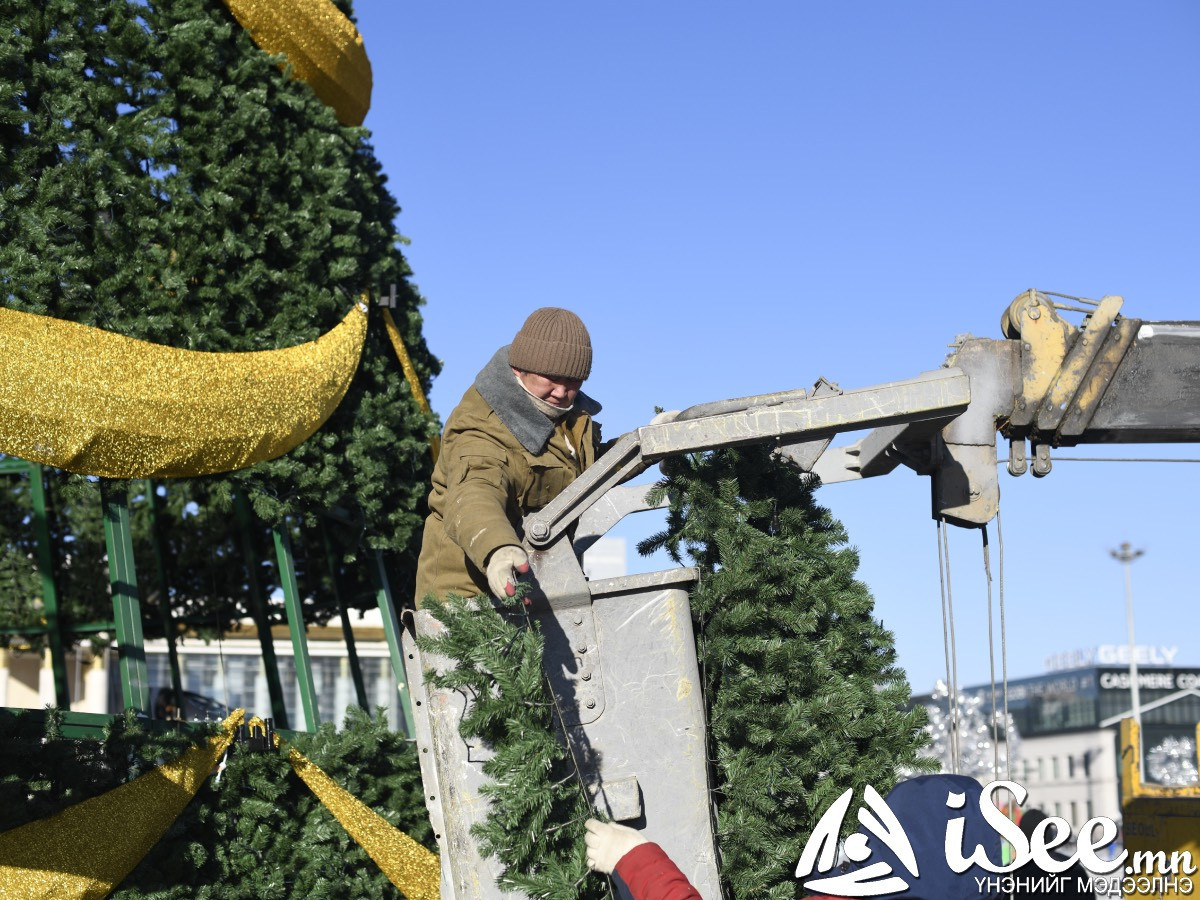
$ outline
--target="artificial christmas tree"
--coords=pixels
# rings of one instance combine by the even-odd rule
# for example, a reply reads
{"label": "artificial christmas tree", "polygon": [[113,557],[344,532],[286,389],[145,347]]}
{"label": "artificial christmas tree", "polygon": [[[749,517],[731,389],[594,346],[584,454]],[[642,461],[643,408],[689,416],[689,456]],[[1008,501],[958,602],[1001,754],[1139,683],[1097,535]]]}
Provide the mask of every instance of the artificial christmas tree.
{"label": "artificial christmas tree", "polygon": [[[199,351],[251,351],[294,346],[331,331],[361,293],[398,285],[396,319],[424,386],[438,368],[421,340],[417,297],[392,224],[398,212],[363,129],[343,126],[306,84],[286,79],[222,4],[205,0],[162,0],[158,2],[55,0],[37,4],[0,0],[6,27],[0,37],[0,302],[4,307],[84,324],[162,345]],[[219,624],[248,613],[243,568],[225,562],[242,542],[229,512],[235,495],[243,495],[267,526],[292,518],[311,527],[326,510],[340,515],[333,551],[339,561],[386,549],[397,585],[409,583],[429,467],[428,440],[436,425],[419,407],[397,363],[380,320],[370,326],[357,373],[339,407],[318,433],[284,456],[229,475],[171,483],[163,499],[171,604],[186,618]],[[48,485],[55,535],[71,535],[70,557],[59,543],[55,569],[74,622],[111,618],[102,590],[102,545],[91,522],[100,501],[94,481],[50,471]],[[152,572],[145,485],[130,485],[142,572]],[[2,550],[10,581],[29,581],[29,556],[18,540],[7,540]],[[374,596],[358,567],[344,569],[347,597]],[[12,478],[0,489],[0,505],[27,503]],[[146,610],[148,633],[162,628],[152,606]],[[309,604],[313,618],[328,616],[334,609]],[[29,612],[13,610],[9,622],[24,623]],[[324,547],[308,553],[324,566]]]}
{"label": "artificial christmas tree", "polygon": [[[205,779],[190,804],[111,896],[119,898],[239,898],[314,896],[333,898],[399,898],[399,892],[292,770],[285,753],[232,748],[218,775]],[[5,711],[0,718],[0,833],[51,815],[124,784],[175,757],[203,734],[152,729],[131,714],[114,719],[102,740],[70,740],[60,733],[57,713],[50,713],[45,731],[27,715]],[[402,736],[390,731],[382,711],[374,718],[352,707],[340,732],[329,722],[314,734],[294,736],[294,744],[337,783],[401,831],[428,845],[432,844],[414,752]],[[104,858],[107,836],[98,831],[79,847],[42,846],[47,870],[56,870],[53,861],[65,852],[73,859]],[[28,886],[37,873],[32,870],[10,883],[0,878],[0,891]]]}

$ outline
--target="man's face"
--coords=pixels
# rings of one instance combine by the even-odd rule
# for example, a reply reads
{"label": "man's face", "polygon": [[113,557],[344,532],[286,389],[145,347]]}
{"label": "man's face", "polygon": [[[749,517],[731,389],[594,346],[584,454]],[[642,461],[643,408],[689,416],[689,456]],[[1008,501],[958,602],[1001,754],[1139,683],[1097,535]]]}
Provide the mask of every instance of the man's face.
{"label": "man's face", "polygon": [[563,409],[571,408],[582,385],[582,380],[562,378],[555,376],[547,376],[514,368],[515,373],[527,391],[537,398]]}

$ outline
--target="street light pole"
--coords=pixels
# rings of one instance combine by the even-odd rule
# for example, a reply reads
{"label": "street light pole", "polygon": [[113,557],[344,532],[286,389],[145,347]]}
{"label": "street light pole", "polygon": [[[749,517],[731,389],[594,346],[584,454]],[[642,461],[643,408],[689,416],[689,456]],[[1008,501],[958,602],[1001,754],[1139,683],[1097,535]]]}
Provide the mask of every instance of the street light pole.
{"label": "street light pole", "polygon": [[1132,711],[1139,735],[1137,748],[1140,780],[1145,782],[1144,754],[1143,749],[1145,741],[1142,725],[1134,628],[1134,621],[1131,579],[1131,563],[1144,554],[1143,550],[1133,550],[1130,543],[1124,541],[1119,549],[1109,551],[1112,557],[1122,563],[1124,572],[1126,608],[1129,645],[1129,665],[1131,688]]}

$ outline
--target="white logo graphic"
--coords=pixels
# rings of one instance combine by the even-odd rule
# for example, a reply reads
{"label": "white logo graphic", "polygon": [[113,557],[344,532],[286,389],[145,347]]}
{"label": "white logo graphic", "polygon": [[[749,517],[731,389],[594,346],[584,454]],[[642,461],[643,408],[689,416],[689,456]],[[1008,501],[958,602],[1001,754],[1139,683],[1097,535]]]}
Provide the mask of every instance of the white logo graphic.
{"label": "white logo graphic", "polygon": [[[1079,831],[1076,853],[1063,859],[1051,856],[1050,851],[1068,841],[1072,832],[1067,820],[1052,816],[1039,823],[1029,839],[991,798],[999,790],[1009,791],[1017,805],[1024,802],[1028,791],[1016,782],[997,781],[984,787],[979,799],[979,812],[989,827],[1012,846],[1013,860],[1006,865],[991,861],[984,847],[963,848],[966,815],[958,815],[947,819],[944,845],[945,861],[950,870],[961,875],[974,866],[996,874],[1011,873],[1032,861],[1043,873],[1063,873],[1078,861],[1089,873],[1106,874],[1122,868],[1129,854],[1127,849],[1109,860],[1101,860],[1094,851],[1111,843],[1118,832],[1113,820],[1103,817],[1090,818]],[[909,889],[910,885],[903,873],[895,873],[891,864],[881,860],[845,873],[808,879],[813,872],[824,875],[833,869],[837,858],[838,837],[853,794],[848,788],[822,816],[804,848],[794,874],[807,888],[851,898],[868,897]],[[918,861],[902,825],[884,799],[869,785],[863,794],[867,808],[859,807],[856,817],[866,831],[883,843],[913,877],[920,877]],[[1196,873],[1190,852],[1172,853],[1169,865],[1161,852],[1162,864],[1149,866],[1163,875]],[[865,863],[871,856],[867,835],[858,831],[845,840],[844,854],[852,863]],[[966,806],[966,794],[948,791],[945,806],[956,811]],[[1135,853],[1134,865],[1124,873],[1137,875],[1147,861]]]}
{"label": "white logo graphic", "polygon": [[[848,897],[867,897],[907,889],[910,885],[901,877],[892,875],[891,864],[879,861],[860,869],[841,875],[804,881],[804,887],[826,891]],[[818,872],[828,872],[834,866],[839,834],[853,791],[849,788],[830,807],[822,817],[802,852],[795,874],[797,878],[804,878],[812,872],[816,862]],[[885,801],[872,786],[867,786],[864,795],[867,804],[875,814],[861,807],[858,811],[858,821],[893,851],[913,876],[919,876],[918,865],[910,842],[898,820]],[[864,862],[872,853],[866,842],[866,835],[856,832],[845,841],[846,857],[857,863]]]}

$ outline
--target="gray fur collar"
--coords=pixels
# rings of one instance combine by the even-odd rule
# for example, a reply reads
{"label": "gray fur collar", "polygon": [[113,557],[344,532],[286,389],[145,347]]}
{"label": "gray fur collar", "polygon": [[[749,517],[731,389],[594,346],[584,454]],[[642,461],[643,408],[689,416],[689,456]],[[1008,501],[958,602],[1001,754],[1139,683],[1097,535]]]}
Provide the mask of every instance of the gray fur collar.
{"label": "gray fur collar", "polygon": [[[502,422],[527,451],[540,456],[557,425],[538,409],[516,379],[508,362],[509,345],[499,349],[476,378],[474,386]],[[581,412],[593,417],[601,410],[600,404],[580,390],[576,398],[573,412]]]}

